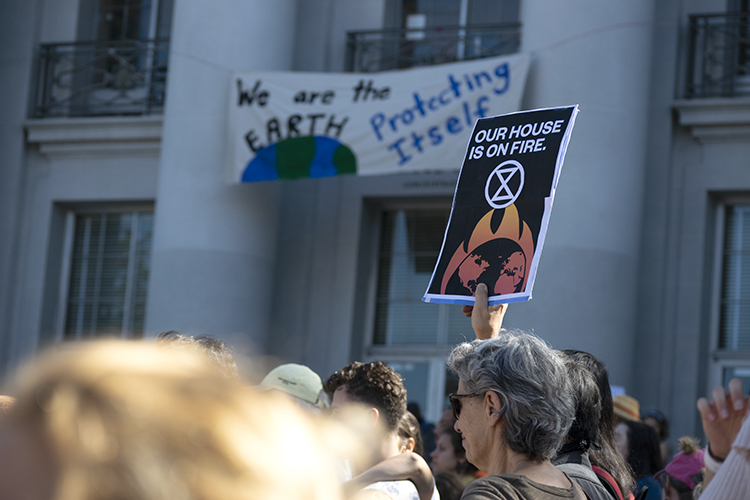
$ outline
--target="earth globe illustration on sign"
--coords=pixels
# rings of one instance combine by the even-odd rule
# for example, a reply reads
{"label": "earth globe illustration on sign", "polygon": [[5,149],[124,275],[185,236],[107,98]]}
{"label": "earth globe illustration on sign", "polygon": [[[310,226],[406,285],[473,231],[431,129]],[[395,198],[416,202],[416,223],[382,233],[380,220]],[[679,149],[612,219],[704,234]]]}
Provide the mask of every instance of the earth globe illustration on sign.
{"label": "earth globe illustration on sign", "polygon": [[501,238],[486,242],[475,249],[465,258],[449,281],[448,286],[449,293],[474,294],[479,283],[485,283],[492,295],[500,295],[520,292],[526,276],[527,263],[525,254],[519,245],[510,239]]}
{"label": "earth globe illustration on sign", "polygon": [[310,178],[318,178],[350,173],[356,173],[357,169],[355,156],[351,149],[337,140],[326,136],[304,136],[289,138],[265,147],[259,150],[254,158],[249,162],[242,175],[242,182],[256,182],[281,179]]}
{"label": "earth globe illustration on sign", "polygon": [[515,294],[524,292],[530,277],[530,268],[534,253],[533,234],[526,223],[521,218],[514,204],[501,210],[493,209],[488,212],[476,223],[469,237],[460,242],[448,261],[442,276],[439,293],[445,295],[474,296],[478,283],[486,283],[490,296]]}

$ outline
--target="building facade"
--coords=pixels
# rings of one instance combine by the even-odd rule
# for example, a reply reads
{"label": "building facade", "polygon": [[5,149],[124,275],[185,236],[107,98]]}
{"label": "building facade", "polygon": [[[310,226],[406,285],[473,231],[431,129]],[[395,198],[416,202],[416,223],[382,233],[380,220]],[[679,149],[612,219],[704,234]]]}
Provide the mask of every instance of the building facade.
{"label": "building facade", "polygon": [[0,124],[0,363],[6,373],[45,345],[99,336],[148,337],[165,330],[220,336],[244,353],[307,364],[324,377],[353,360],[386,360],[404,375],[411,397],[435,420],[455,384],[443,365],[452,346],[473,334],[459,307],[420,302],[440,246],[458,170],[375,176],[350,176],[243,184],[225,181],[231,74],[252,71],[372,72],[520,52],[531,58],[520,109],[580,104],[580,111],[563,170],[531,302],[511,305],[505,325],[533,331],[555,347],[588,350],[607,364],[612,381],[640,400],[643,410],[658,408],[671,419],[675,437],[699,431],[695,399],[732,375],[750,380],[750,208],[750,49],[747,0],[675,0],[615,2],[516,0],[301,0],[204,2],[184,0],[10,0],[0,7],[2,114]]}

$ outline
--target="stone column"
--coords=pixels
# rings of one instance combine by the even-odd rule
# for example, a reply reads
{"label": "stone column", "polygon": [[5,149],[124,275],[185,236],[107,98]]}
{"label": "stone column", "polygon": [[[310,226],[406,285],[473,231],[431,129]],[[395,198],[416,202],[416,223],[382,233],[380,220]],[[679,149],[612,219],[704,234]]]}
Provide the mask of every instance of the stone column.
{"label": "stone column", "polygon": [[210,334],[229,339],[235,344],[244,338],[255,344],[264,343],[268,330],[278,216],[278,186],[275,182],[252,185],[232,185],[227,183],[229,90],[232,72],[254,70],[290,70],[292,65],[295,11],[295,0],[225,0],[218,2],[176,0],[172,28],[166,106],[165,110],[146,327],[148,335],[172,329],[192,334]]}
{"label": "stone column", "polygon": [[525,0],[522,4],[522,50],[533,56],[523,104],[525,109],[580,104],[580,110],[560,180],[532,300],[527,304],[511,305],[507,323],[534,330],[558,348],[575,348],[590,351],[608,364],[613,383],[630,385],[635,337],[639,249],[642,217],[654,1],[609,2]]}
{"label": "stone column", "polygon": [[24,198],[25,166],[24,136],[23,121],[27,118],[29,98],[33,88],[32,76],[35,50],[38,40],[38,13],[41,2],[13,0],[0,4],[0,109],[0,235],[0,328],[0,367],[7,368],[29,353],[27,346],[19,346],[16,337],[20,333],[13,330],[19,271],[17,265],[20,239],[22,235],[22,210]]}

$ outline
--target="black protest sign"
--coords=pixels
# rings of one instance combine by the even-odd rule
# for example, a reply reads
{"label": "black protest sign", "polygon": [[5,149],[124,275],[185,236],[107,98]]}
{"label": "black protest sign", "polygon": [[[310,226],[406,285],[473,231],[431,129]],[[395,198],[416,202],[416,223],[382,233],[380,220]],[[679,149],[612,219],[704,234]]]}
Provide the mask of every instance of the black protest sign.
{"label": "black protest sign", "polygon": [[521,112],[481,119],[476,122],[464,159],[455,192],[452,209],[439,258],[423,300],[427,302],[473,304],[477,283],[485,283],[489,289],[490,304],[524,301],[530,298],[552,206],[555,190],[578,108],[571,106]]}

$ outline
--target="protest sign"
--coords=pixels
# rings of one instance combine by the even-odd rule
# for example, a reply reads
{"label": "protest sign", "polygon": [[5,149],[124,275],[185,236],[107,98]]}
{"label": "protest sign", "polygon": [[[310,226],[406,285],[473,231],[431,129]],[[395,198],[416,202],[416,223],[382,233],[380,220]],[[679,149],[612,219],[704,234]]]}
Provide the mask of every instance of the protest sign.
{"label": "protest sign", "polygon": [[230,165],[229,182],[252,182],[303,177],[323,177],[345,173],[372,175],[406,172],[457,170],[472,127],[477,118],[511,112],[519,109],[528,67],[528,55],[518,54],[506,56],[404,70],[365,74],[347,73],[258,72],[234,74],[230,89]]}
{"label": "protest sign", "polygon": [[560,172],[578,109],[577,106],[541,109],[481,119],[477,121],[468,144],[454,195],[451,213],[438,260],[423,300],[427,302],[473,304],[477,284],[484,283],[488,286],[490,304],[524,301],[530,298]]}

